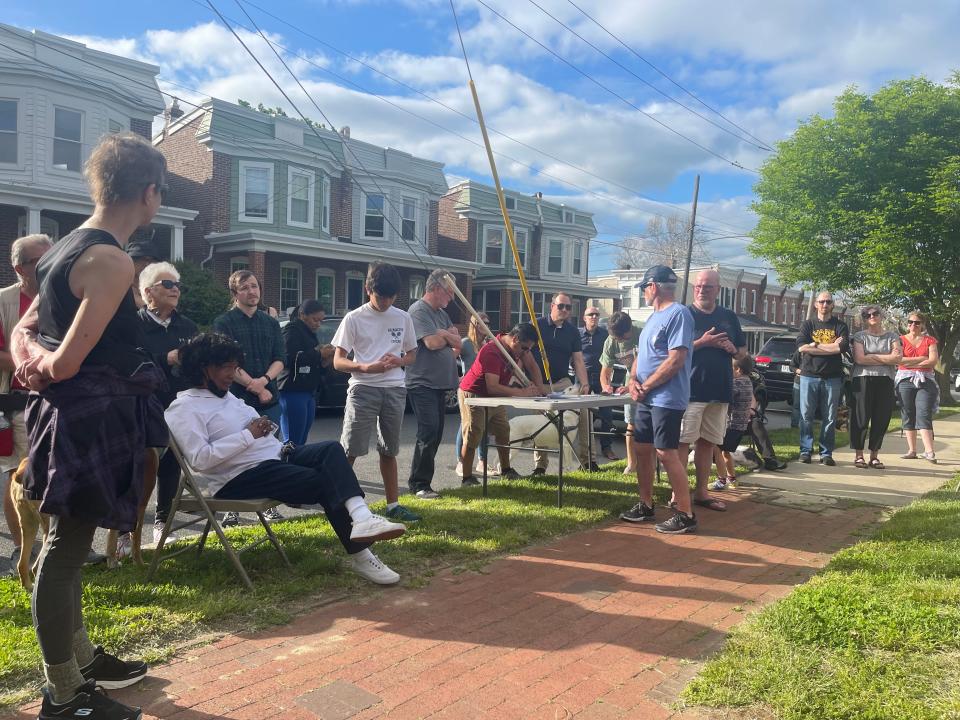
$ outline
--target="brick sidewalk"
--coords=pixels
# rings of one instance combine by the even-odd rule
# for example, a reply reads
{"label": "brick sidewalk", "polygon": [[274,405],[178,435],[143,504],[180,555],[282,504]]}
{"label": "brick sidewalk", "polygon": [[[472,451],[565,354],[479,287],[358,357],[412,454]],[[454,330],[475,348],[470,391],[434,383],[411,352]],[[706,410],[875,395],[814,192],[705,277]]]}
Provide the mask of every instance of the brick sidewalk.
{"label": "brick sidewalk", "polygon": [[[183,720],[243,719],[440,718],[691,718],[697,715],[670,708],[703,659],[721,647],[726,631],[752,611],[781,597],[825,564],[831,553],[853,542],[855,530],[878,518],[880,509],[864,507],[815,513],[754,503],[741,491],[731,494],[728,513],[702,512],[700,534],[675,537],[657,535],[651,526],[607,525],[491,563],[483,572],[441,573],[423,590],[390,589],[374,592],[362,602],[341,602],[316,610],[287,625],[251,635],[230,635],[213,644],[181,653],[169,663],[153,669],[145,682],[114,695],[123,701],[144,706],[144,717]],[[36,705],[17,717],[36,717]]]}

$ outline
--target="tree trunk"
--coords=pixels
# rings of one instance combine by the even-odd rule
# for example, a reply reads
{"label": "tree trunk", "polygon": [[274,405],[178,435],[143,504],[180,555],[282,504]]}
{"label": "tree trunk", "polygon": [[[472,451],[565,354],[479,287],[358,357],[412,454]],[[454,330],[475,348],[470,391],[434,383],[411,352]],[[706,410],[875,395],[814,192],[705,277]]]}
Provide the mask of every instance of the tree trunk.
{"label": "tree trunk", "polygon": [[953,386],[950,372],[954,365],[954,353],[960,338],[960,327],[952,327],[946,326],[938,338],[939,342],[940,359],[936,367],[936,376],[940,391],[940,401],[942,406],[954,406],[958,404],[951,393]]}

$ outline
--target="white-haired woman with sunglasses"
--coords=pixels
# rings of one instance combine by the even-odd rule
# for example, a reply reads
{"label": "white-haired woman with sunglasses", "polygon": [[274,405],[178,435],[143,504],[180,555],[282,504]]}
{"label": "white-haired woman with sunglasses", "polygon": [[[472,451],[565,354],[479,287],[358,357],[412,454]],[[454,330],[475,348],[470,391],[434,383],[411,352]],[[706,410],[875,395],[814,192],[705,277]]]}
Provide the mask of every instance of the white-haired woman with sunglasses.
{"label": "white-haired woman with sunglasses", "polygon": [[[140,272],[138,288],[144,304],[138,312],[145,339],[145,348],[153,357],[166,376],[167,387],[158,391],[157,395],[165,410],[180,391],[188,389],[191,385],[181,377],[179,370],[179,349],[198,332],[197,324],[177,311],[183,289],[179,273],[174,265],[165,261],[149,264]],[[157,500],[153,532],[154,542],[159,542],[179,480],[180,469],[172,453],[167,452],[160,458],[157,473]],[[128,546],[121,537],[120,555],[124,555]]]}
{"label": "white-haired woman with sunglasses", "polygon": [[[869,305],[860,310],[864,328],[853,335],[852,342],[854,364],[851,383],[853,400],[850,418],[850,446],[855,452],[855,467],[863,469],[870,468],[882,470],[885,466],[877,457],[892,414],[894,403],[894,378],[897,366],[902,358],[902,342],[896,333],[884,329],[882,310],[877,305]],[[864,459],[864,449],[869,432],[870,462]]]}
{"label": "white-haired woman with sunglasses", "polygon": [[895,383],[901,403],[902,427],[907,440],[908,451],[901,457],[905,459],[917,459],[917,434],[919,430],[924,447],[923,458],[932,463],[937,463],[934,447],[933,417],[939,407],[939,391],[935,377],[934,368],[939,359],[939,351],[936,339],[925,333],[926,318],[921,312],[911,312],[908,316],[907,333],[901,336],[903,356],[895,376]]}

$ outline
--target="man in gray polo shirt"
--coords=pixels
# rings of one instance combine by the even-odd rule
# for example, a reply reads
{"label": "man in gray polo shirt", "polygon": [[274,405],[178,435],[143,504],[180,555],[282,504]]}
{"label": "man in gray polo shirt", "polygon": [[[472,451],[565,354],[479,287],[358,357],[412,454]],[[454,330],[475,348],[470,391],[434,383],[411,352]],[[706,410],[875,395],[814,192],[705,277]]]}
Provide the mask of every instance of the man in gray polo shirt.
{"label": "man in gray polo shirt", "polygon": [[460,352],[461,338],[458,330],[444,309],[453,298],[454,294],[445,283],[446,270],[437,269],[427,278],[424,296],[410,306],[408,312],[413,322],[418,345],[415,362],[406,369],[407,395],[418,422],[417,437],[408,484],[411,492],[421,499],[434,499],[440,496],[431,486],[435,467],[435,457],[443,435],[445,415],[445,398],[447,391],[456,388],[459,382],[454,351]]}

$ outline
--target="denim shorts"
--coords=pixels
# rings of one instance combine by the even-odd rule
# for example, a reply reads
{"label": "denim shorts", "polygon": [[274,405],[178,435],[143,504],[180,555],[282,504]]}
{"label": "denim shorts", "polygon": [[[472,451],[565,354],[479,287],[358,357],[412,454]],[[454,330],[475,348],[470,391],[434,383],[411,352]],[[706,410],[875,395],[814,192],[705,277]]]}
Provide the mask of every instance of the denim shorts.
{"label": "denim shorts", "polygon": [[678,448],[682,421],[684,410],[651,406],[644,403],[638,403],[635,410],[634,423],[634,441],[645,444],[653,444],[656,449],[666,450]]}

